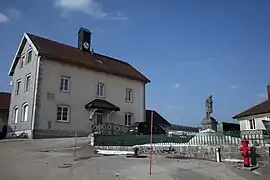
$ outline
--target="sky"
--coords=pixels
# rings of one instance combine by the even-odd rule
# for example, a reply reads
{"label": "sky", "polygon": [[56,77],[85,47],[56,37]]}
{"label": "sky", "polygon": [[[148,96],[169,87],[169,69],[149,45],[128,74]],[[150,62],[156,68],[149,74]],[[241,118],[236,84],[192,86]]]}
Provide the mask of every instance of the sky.
{"label": "sky", "polygon": [[134,1],[120,0],[48,0],[44,1],[28,0],[16,0],[8,1],[0,0],[0,51],[0,91],[10,91],[8,84],[11,79],[8,75],[9,68],[24,32],[27,32],[75,46],[77,45],[77,32],[80,27],[84,27],[92,31],[92,38],[91,47],[97,52],[127,61],[133,65],[152,81],[146,87],[146,107],[155,110],[171,122],[184,125],[199,126],[205,115],[205,99],[212,93],[214,110],[213,115],[218,121],[237,122],[232,116],[250,107],[267,99],[266,87],[270,80],[269,70],[270,64],[270,1],[266,0],[181,0],[138,0]]}

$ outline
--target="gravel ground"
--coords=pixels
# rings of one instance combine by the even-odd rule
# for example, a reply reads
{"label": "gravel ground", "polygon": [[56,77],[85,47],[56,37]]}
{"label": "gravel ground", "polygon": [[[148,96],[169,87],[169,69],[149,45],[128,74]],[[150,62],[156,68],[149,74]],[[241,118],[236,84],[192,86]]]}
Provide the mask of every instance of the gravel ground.
{"label": "gravel ground", "polygon": [[127,158],[124,156],[98,156],[93,153],[94,149],[88,146],[88,139],[79,138],[77,141],[76,160],[74,160],[74,153],[73,149],[74,139],[67,139],[35,140],[13,141],[0,141],[0,170],[1,180],[115,180],[146,180],[150,179],[161,180],[210,180],[212,179],[229,180],[270,179],[263,170],[259,170],[254,173],[237,169],[232,165],[199,160],[182,159],[182,160],[167,159],[160,156],[154,156],[153,167],[153,172],[151,176],[149,174],[149,159],[139,159]]}

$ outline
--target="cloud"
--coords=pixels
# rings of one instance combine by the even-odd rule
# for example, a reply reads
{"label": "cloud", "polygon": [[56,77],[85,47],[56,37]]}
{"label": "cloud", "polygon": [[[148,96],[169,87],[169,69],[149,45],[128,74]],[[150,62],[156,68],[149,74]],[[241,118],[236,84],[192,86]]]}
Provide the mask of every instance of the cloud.
{"label": "cloud", "polygon": [[119,11],[117,11],[116,15],[109,18],[112,20],[114,20],[123,21],[129,19],[125,16]]}
{"label": "cloud", "polygon": [[13,8],[9,8],[5,10],[6,14],[4,14],[0,12],[0,23],[6,23],[10,21],[11,20],[10,17],[12,17],[17,18],[21,16],[21,15],[20,11],[17,10]]}
{"label": "cloud", "polygon": [[127,20],[127,16],[126,18],[122,13],[118,11],[115,16],[103,10],[102,4],[96,0],[54,0],[55,4],[55,7],[60,8],[63,10],[64,14],[71,12],[82,12],[91,16],[94,18],[99,19],[103,19],[107,18],[113,20]]}
{"label": "cloud", "polygon": [[5,23],[10,21],[10,19],[4,14],[0,13],[0,23]]}
{"label": "cloud", "polygon": [[179,83],[176,83],[171,86],[171,87],[175,89],[177,89],[181,86],[180,85]]}
{"label": "cloud", "polygon": [[9,8],[8,7],[7,12],[9,15],[10,16],[17,18],[21,17],[21,12],[18,10],[14,8]]}
{"label": "cloud", "polygon": [[232,89],[235,89],[239,87],[236,85],[230,85],[231,90]]}

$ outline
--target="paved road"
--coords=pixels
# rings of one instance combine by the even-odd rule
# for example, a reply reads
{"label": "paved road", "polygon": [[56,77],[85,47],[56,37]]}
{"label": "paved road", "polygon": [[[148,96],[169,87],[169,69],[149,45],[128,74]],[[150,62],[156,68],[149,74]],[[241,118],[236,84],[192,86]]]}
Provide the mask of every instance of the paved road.
{"label": "paved road", "polygon": [[270,179],[261,169],[257,174],[236,169],[231,165],[199,160],[178,160],[166,159],[160,156],[154,156],[153,175],[149,176],[149,159],[128,159],[123,156],[95,157],[91,157],[93,149],[87,146],[88,140],[79,138],[76,145],[82,148],[76,150],[76,157],[82,158],[74,162],[72,149],[75,139],[30,140],[20,141],[0,141],[0,170],[1,180],[90,180],[138,180],[149,180],[153,179],[158,180],[196,180],[194,179],[207,180],[217,179],[222,180],[233,180]]}

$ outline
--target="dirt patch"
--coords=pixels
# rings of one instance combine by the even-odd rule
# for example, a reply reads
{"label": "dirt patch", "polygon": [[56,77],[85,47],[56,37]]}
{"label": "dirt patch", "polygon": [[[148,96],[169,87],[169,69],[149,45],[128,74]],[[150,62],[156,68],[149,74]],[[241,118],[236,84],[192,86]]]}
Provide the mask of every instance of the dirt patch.
{"label": "dirt patch", "polygon": [[126,155],[126,158],[147,158],[149,156],[143,155]]}
{"label": "dirt patch", "polygon": [[169,155],[165,156],[166,158],[173,159],[190,159],[192,158],[188,157],[177,155]]}
{"label": "dirt patch", "polygon": [[53,151],[46,149],[42,149],[44,150],[40,150],[40,152],[51,152]]}
{"label": "dirt patch", "polygon": [[102,155],[91,155],[87,156],[83,156],[74,158],[74,161],[86,160],[94,157],[99,157]]}
{"label": "dirt patch", "polygon": [[73,166],[73,164],[71,163],[65,163],[63,164],[58,166],[58,168],[69,168]]}

